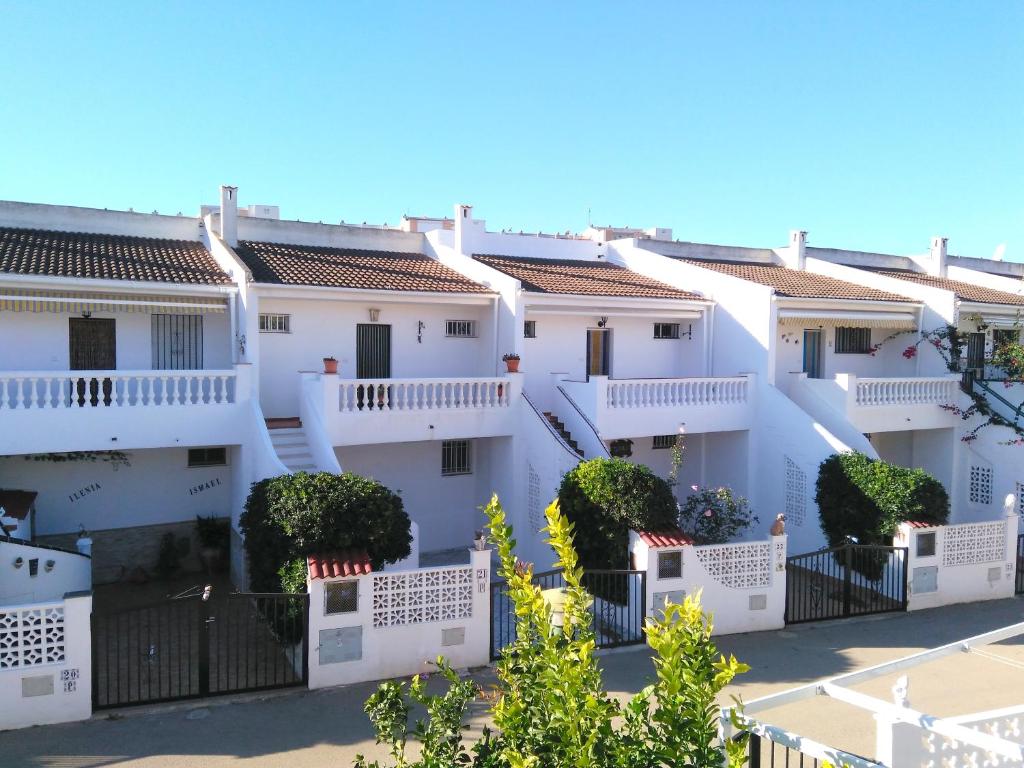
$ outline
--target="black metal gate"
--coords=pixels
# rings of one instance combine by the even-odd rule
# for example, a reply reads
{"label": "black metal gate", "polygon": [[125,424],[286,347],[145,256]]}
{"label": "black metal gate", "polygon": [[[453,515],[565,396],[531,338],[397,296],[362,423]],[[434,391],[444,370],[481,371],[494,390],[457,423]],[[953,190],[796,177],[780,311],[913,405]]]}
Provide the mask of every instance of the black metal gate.
{"label": "black metal gate", "polygon": [[1024,594],[1024,534],[1019,534],[1017,539],[1016,560],[1016,569],[1015,594]]}
{"label": "black metal gate", "polygon": [[[598,648],[607,648],[644,643],[643,627],[647,609],[646,600],[646,571],[632,570],[590,570],[583,574],[583,585],[593,598],[591,610],[593,629]],[[491,584],[491,631],[490,654],[492,659],[498,659],[503,648],[515,639],[516,621],[513,605],[507,590],[507,585],[504,581]],[[533,575],[533,582],[543,590],[565,588],[565,578],[560,569]]]}
{"label": "black metal gate", "polygon": [[93,703],[96,709],[162,702],[239,692],[264,690],[306,684],[308,666],[308,594],[237,593],[212,596],[208,587],[204,594],[194,594],[145,606],[92,615]]}
{"label": "black metal gate", "polygon": [[786,603],[785,620],[787,624],[907,610],[907,548],[883,546],[849,544],[844,546],[788,557],[787,562]]}

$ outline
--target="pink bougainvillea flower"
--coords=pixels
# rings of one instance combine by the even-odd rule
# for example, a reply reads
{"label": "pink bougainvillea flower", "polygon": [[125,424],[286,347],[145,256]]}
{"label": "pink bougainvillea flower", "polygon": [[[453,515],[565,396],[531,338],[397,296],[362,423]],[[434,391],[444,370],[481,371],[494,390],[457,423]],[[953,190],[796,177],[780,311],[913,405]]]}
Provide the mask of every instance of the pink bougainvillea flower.
{"label": "pink bougainvillea flower", "polygon": [[714,513],[711,509],[706,509],[704,513],[705,518],[706,517],[712,517]]}
{"label": "pink bougainvillea flower", "polygon": [[698,485],[690,485],[691,489],[695,491],[698,491],[699,489]]}

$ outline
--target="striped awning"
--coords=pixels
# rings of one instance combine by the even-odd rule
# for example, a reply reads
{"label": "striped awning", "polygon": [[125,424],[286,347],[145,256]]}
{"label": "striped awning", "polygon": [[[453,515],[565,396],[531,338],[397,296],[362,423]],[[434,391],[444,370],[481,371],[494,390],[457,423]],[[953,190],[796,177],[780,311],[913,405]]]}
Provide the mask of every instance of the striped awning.
{"label": "striped awning", "polygon": [[34,290],[21,290],[8,287],[0,287],[0,310],[19,312],[81,313],[86,312],[110,312],[188,314],[224,313],[227,307],[227,298],[222,296],[149,295]]}
{"label": "striped awning", "polygon": [[848,310],[827,311],[823,310],[779,309],[779,323],[785,325],[816,326],[830,327],[834,326],[867,327],[875,327],[899,330],[915,330],[917,326],[916,316],[912,313],[894,312],[876,312]]}

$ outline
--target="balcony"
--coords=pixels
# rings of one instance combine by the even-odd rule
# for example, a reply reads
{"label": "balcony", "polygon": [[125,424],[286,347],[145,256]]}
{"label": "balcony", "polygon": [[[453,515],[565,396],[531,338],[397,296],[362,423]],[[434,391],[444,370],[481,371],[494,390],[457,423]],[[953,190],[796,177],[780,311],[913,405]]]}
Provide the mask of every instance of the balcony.
{"label": "balcony", "polygon": [[741,430],[750,428],[752,415],[753,376],[746,375],[731,377],[703,377],[660,379],[612,379],[594,376],[587,383],[562,380],[560,386],[592,423],[603,440],[675,433],[682,424],[687,433],[696,433]]}
{"label": "balcony", "polygon": [[249,365],[237,365],[229,370],[0,371],[0,419],[5,427],[0,432],[0,455],[99,450],[120,450],[198,445],[238,444],[244,419],[242,404],[248,402],[251,385]]}
{"label": "balcony", "polygon": [[519,376],[497,377],[348,379],[326,374],[304,374],[304,405],[320,399],[324,431],[331,445],[336,446],[442,439],[504,436],[513,435],[521,385]]}
{"label": "balcony", "polygon": [[955,426],[959,418],[939,406],[958,403],[959,394],[959,377],[955,375],[932,377],[880,377],[860,378],[853,374],[837,374],[834,380],[806,378],[806,374],[798,374],[797,386],[824,401],[841,414],[861,433],[945,428]]}

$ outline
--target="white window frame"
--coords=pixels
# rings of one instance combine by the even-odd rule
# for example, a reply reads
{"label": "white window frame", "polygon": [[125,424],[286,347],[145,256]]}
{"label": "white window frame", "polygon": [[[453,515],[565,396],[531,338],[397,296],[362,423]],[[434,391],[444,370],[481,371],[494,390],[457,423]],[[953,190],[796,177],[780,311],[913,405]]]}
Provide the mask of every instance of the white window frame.
{"label": "white window frame", "polygon": [[[664,340],[678,340],[680,337],[680,323],[666,322],[656,322],[653,326],[653,339]],[[663,332],[668,329],[668,336]]]}
{"label": "white window frame", "polygon": [[291,333],[290,321],[291,315],[284,313],[259,313],[259,333]]}
{"label": "white window frame", "polygon": [[477,338],[477,324],[476,320],[454,320],[450,319],[445,321],[445,336],[448,338]]}
{"label": "white window frame", "polygon": [[[186,460],[186,468],[191,469],[203,469],[213,467],[229,466],[229,452],[226,446],[200,446],[198,447],[191,447],[187,449]],[[224,462],[205,462],[192,464],[191,455],[193,451],[203,451],[208,453],[213,450],[224,450]]]}
{"label": "white window frame", "polygon": [[[834,352],[837,354],[870,354],[872,350],[872,332],[870,327],[850,326],[836,326],[834,334]],[[844,342],[848,344],[852,337],[861,340],[865,335],[867,340],[866,348],[840,348],[840,331],[849,332],[843,334],[844,338]]]}
{"label": "white window frame", "polygon": [[536,320],[524,320],[524,338],[528,338],[533,339],[537,338],[536,327]]}
{"label": "white window frame", "polygon": [[675,447],[678,436],[677,434],[667,434],[663,435],[656,435],[652,437],[652,450],[670,449]]}

